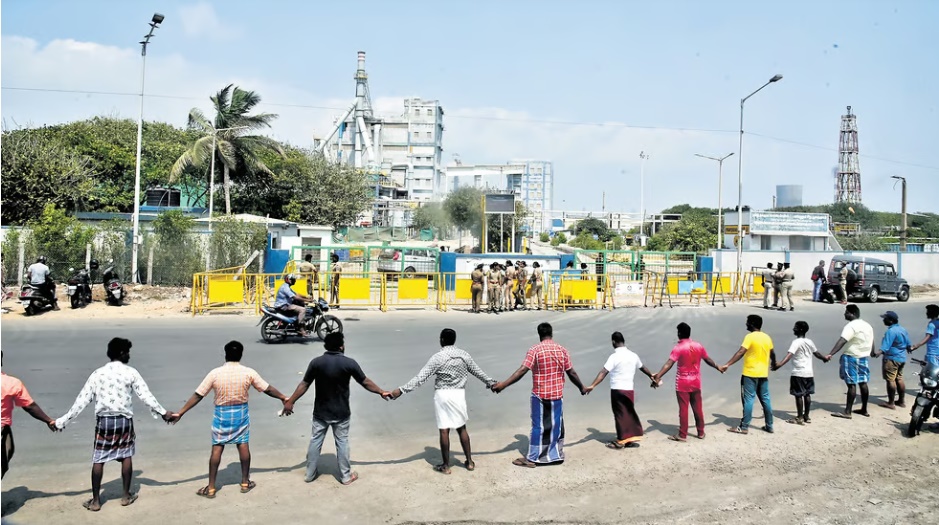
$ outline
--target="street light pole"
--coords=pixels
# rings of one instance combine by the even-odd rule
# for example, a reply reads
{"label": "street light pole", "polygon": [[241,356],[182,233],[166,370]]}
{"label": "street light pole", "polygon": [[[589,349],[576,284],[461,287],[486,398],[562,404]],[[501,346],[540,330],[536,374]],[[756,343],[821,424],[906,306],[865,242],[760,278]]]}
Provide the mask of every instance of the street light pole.
{"label": "street light pole", "polygon": [[640,227],[640,247],[643,247],[642,241],[644,234],[644,221],[645,217],[644,200],[644,168],[645,160],[649,158],[649,155],[645,154],[643,150],[640,153]]}
{"label": "street light pole", "polygon": [[719,166],[718,204],[718,223],[717,227],[718,233],[717,246],[717,250],[721,250],[723,246],[722,215],[722,162],[731,156],[735,154],[732,152],[720,158],[697,154],[695,156],[716,161],[718,162]]}
{"label": "street light pole", "polygon": [[165,20],[162,14],[154,13],[150,24],[150,29],[148,33],[140,43],[142,47],[141,51],[142,61],[141,77],[140,108],[137,128],[134,203],[132,241],[132,256],[131,265],[132,283],[140,283],[138,268],[138,247],[140,243],[139,234],[140,196],[142,139],[143,112],[145,79],[146,51],[150,40],[154,35],[154,30]]}
{"label": "street light pole", "polygon": [[892,176],[891,178],[896,179],[902,182],[901,212],[902,218],[902,228],[900,238],[900,252],[907,252],[908,229],[907,216],[907,182],[905,177],[897,176]]}
{"label": "street light pole", "polygon": [[748,99],[763,89],[771,83],[775,83],[783,78],[782,75],[777,74],[759,88],[740,100],[740,124],[739,135],[738,158],[738,193],[737,216],[738,221],[737,228],[737,234],[738,238],[737,247],[737,262],[738,284],[743,271],[742,264],[742,246],[743,242],[742,217],[742,190],[743,186],[742,171],[742,152],[744,129],[743,130],[744,116],[744,105],[747,99]]}

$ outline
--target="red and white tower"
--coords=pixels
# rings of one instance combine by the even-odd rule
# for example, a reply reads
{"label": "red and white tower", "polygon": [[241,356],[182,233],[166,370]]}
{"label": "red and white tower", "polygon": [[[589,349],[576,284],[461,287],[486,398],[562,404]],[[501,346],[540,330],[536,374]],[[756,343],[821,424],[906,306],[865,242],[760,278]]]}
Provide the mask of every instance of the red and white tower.
{"label": "red and white tower", "polygon": [[851,106],[847,106],[847,114],[842,116],[839,144],[839,161],[837,171],[835,175],[835,203],[862,203],[861,186],[861,178],[859,169],[858,148],[858,133],[856,117],[851,110]]}

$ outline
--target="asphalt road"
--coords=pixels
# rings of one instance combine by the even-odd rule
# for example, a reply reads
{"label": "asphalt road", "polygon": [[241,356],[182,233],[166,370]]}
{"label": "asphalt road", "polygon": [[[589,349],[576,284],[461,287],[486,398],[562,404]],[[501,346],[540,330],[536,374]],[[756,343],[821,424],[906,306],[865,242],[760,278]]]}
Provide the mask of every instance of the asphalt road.
{"label": "asphalt road", "polygon": [[[610,332],[619,330],[653,373],[661,367],[676,339],[675,325],[683,320],[692,326],[694,339],[701,341],[720,365],[734,353],[745,334],[745,316],[752,313],[764,315],[764,330],[775,340],[778,356],[789,347],[793,322],[805,319],[812,326],[809,335],[825,354],[836,340],[844,323],[841,306],[800,302],[796,312],[767,312],[756,306],[640,308],[613,311],[517,312],[498,315],[474,315],[463,312],[337,312],[345,324],[347,354],[359,361],[367,375],[386,390],[406,383],[438,348],[438,331],[446,326],[458,330],[458,345],[470,352],[485,371],[500,381],[517,369],[528,347],[537,342],[536,324],[546,320],[555,326],[555,339],[570,350],[575,368],[588,385],[610,354]],[[223,363],[223,344],[233,338],[247,345],[243,363],[258,370],[263,377],[289,396],[310,360],[324,351],[320,341],[267,345],[260,341],[255,319],[243,317],[209,317],[143,320],[60,322],[51,314],[33,319],[4,320],[2,328],[3,370],[23,380],[34,398],[52,418],[65,414],[91,371],[107,362],[106,343],[114,335],[132,339],[131,365],[139,370],[160,402],[169,410],[178,410],[210,369]],[[353,462],[357,447],[373,452],[391,448],[394,454],[421,453],[426,446],[436,446],[431,380],[420,390],[389,403],[353,385]],[[13,422],[17,448],[13,464],[18,479],[28,485],[30,476],[48,477],[65,473],[72,479],[87,476],[94,423],[93,404],[61,434],[53,434],[18,409]],[[208,398],[175,427],[151,418],[143,403],[135,402],[138,445],[135,466],[152,462],[189,460],[204,464],[209,446],[212,403]],[[256,392],[252,394],[252,450],[257,454],[272,453],[302,463],[308,438],[313,390],[298,403],[295,416],[276,418],[280,403]],[[529,377],[497,396],[487,391],[475,378],[467,385],[471,433],[503,436],[508,448],[527,432]],[[569,439],[578,439],[596,430],[613,431],[605,385],[583,398],[568,384],[566,414]],[[658,392],[637,377],[637,404],[651,440],[674,432],[678,417],[673,392],[674,369]],[[705,411],[710,422],[735,424],[739,413],[739,363],[724,376],[704,366]],[[925,323],[924,302],[861,304],[862,317],[873,324],[878,341],[884,330],[878,315],[888,309],[896,310],[915,341],[920,339]],[[838,378],[837,364],[815,361],[817,390],[815,408],[831,410],[843,401],[844,387]],[[771,375],[771,393],[777,417],[795,410],[788,392],[789,369]],[[872,396],[884,395],[876,361],[871,386]],[[908,386],[915,388],[915,376],[907,372]]]}

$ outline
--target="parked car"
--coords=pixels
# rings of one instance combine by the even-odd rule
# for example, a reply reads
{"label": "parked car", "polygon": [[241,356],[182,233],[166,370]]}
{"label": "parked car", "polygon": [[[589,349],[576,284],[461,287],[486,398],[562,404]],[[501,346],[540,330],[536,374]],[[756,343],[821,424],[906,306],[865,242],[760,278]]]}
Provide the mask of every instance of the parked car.
{"label": "parked car", "polygon": [[385,249],[379,254],[378,261],[378,271],[383,272],[391,272],[407,274],[431,274],[437,272],[437,253],[435,250],[415,249],[403,253],[399,250]]}
{"label": "parked car", "polygon": [[840,272],[842,267],[847,265],[849,270],[848,280],[846,288],[849,298],[864,298],[872,302],[877,302],[882,296],[893,295],[900,301],[908,301],[910,296],[910,287],[906,280],[898,276],[893,263],[870,257],[845,255],[833,257],[829,265],[828,276],[829,283],[836,286],[840,286]]}

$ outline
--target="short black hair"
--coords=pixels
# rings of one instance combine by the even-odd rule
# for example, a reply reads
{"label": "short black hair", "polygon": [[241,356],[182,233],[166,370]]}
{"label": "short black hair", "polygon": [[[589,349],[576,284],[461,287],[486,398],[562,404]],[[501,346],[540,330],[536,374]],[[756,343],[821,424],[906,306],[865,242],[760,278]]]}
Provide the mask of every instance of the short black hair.
{"label": "short black hair", "polygon": [[763,320],[761,316],[753,314],[747,316],[747,323],[752,327],[758,330],[762,329]]}
{"label": "short black hair", "polygon": [[225,355],[225,360],[228,362],[238,362],[242,359],[244,347],[239,341],[233,340],[224,345]]}
{"label": "short black hair", "polygon": [[801,335],[806,335],[809,330],[809,324],[805,321],[796,321],[794,328],[797,333]]}
{"label": "short black hair", "polygon": [[934,319],[939,317],[939,305],[935,304],[930,304],[925,307],[926,311],[927,317]]}
{"label": "short black hair", "polygon": [[333,253],[330,258],[331,258],[332,261],[337,262],[339,261],[339,255],[335,253]]}
{"label": "short black hair", "polygon": [[327,351],[339,351],[342,347],[344,343],[344,335],[340,332],[330,332],[324,339],[324,346]]}
{"label": "short black hair", "polygon": [[581,263],[581,269],[586,269],[587,267],[587,263]]}
{"label": "short black hair", "polygon": [[456,331],[450,328],[446,328],[441,331],[440,336],[440,342],[442,346],[451,346],[455,344],[457,336]]}
{"label": "short black hair", "polygon": [[553,337],[553,329],[551,325],[546,322],[542,322],[537,327],[537,331],[540,339],[542,340]]}
{"label": "short black hair", "polygon": [[624,337],[622,333],[618,331],[616,331],[611,334],[612,342],[617,343],[625,343],[625,341]]}
{"label": "short black hair", "polygon": [[304,260],[308,262],[312,261],[312,254],[307,254],[304,256]]}
{"label": "short black hair", "polygon": [[574,262],[572,261],[568,261],[566,265],[566,267],[572,267],[574,266]]}
{"label": "short black hair", "polygon": [[122,354],[129,352],[132,347],[132,344],[130,340],[123,338],[115,337],[109,341],[107,349],[107,355],[110,360],[118,360]]}
{"label": "short black hair", "polygon": [[679,339],[687,339],[691,337],[691,327],[686,323],[682,322],[677,325],[677,330]]}
{"label": "short black hair", "polygon": [[771,268],[773,267],[773,263],[772,262],[768,262],[767,264],[767,268]]}
{"label": "short black hair", "polygon": [[859,307],[855,304],[850,304],[845,307],[846,311],[852,314],[859,319],[860,315],[860,311]]}

